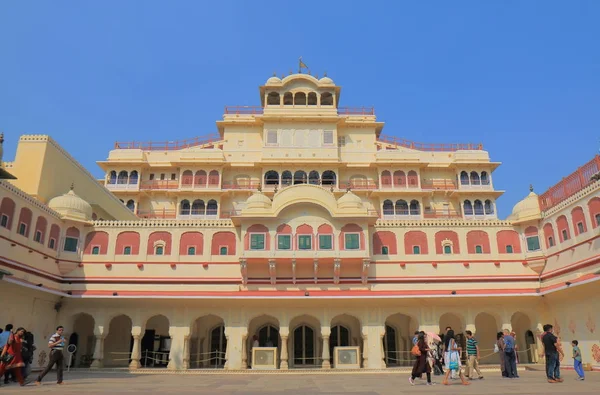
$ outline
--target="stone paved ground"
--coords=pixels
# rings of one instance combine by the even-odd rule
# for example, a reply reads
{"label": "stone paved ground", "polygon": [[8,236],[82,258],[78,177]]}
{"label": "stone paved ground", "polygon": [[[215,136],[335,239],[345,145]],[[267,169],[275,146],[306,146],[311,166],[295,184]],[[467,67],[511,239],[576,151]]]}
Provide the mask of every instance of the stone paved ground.
{"label": "stone paved ground", "polygon": [[514,394],[600,394],[600,372],[587,372],[587,377],[585,382],[576,381],[574,371],[564,371],[565,382],[561,384],[547,384],[542,371],[523,371],[519,380],[501,379],[498,372],[486,372],[484,380],[472,382],[471,386],[463,387],[457,380],[449,387],[440,385],[441,378],[434,376],[434,382],[439,384],[432,387],[424,385],[424,381],[419,381],[415,387],[409,386],[407,373],[368,373],[298,374],[131,374],[124,372],[65,372],[66,385],[58,386],[53,380],[55,376],[53,371],[47,376],[42,386],[38,387],[31,385],[21,388],[14,384],[0,387],[0,394],[54,393],[59,394],[146,394],[150,393],[169,394],[203,394],[218,395],[241,394],[249,395],[268,394],[298,394],[302,395],[321,394],[335,395],[416,394],[441,394],[448,395],[461,394],[496,395]]}

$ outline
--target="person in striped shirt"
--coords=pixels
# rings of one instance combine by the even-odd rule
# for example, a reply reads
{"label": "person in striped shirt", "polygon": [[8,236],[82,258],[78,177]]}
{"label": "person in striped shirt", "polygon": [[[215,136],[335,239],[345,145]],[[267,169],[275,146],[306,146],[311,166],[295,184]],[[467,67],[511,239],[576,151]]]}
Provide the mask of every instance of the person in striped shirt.
{"label": "person in striped shirt", "polygon": [[49,362],[47,366],[44,370],[38,377],[35,382],[36,385],[41,385],[41,382],[44,377],[52,368],[56,363],[57,377],[57,384],[63,384],[63,365],[64,359],[63,352],[65,345],[65,339],[63,335],[64,330],[63,326],[57,326],[56,333],[51,336],[48,343],[48,347],[51,349],[50,353]]}
{"label": "person in striped shirt", "polygon": [[467,339],[466,341],[467,357],[467,366],[465,376],[472,380],[476,371],[479,379],[483,379],[482,375],[479,368],[479,361],[480,357],[478,343],[470,330],[465,331]]}

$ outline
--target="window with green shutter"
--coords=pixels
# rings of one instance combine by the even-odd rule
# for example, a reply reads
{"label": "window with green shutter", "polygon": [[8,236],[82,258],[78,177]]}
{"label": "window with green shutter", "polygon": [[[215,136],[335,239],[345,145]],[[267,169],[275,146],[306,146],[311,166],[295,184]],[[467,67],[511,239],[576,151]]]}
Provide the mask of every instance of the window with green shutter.
{"label": "window with green shutter", "polygon": [[332,248],[332,235],[319,235],[319,249],[324,250],[331,250]]}
{"label": "window with green shutter", "polygon": [[309,235],[299,235],[298,238],[298,249],[301,250],[310,250],[312,247],[311,241],[313,236]]}
{"label": "window with green shutter", "polygon": [[506,253],[513,253],[513,246],[511,245],[506,245]]}
{"label": "window with green shutter", "polygon": [[420,246],[413,246],[413,254],[418,255],[420,254]]}
{"label": "window with green shutter", "polygon": [[528,251],[536,251],[540,249],[540,245],[539,238],[538,236],[530,236],[532,237],[527,237],[527,245]]}
{"label": "window with green shutter", "polygon": [[95,245],[92,249],[92,255],[99,255],[100,251],[100,247],[96,246]]}
{"label": "window with green shutter", "polygon": [[77,252],[78,240],[77,238],[70,237],[66,237],[65,240],[64,247],[64,251],[71,252]]}
{"label": "window with green shutter", "polygon": [[278,235],[278,249],[281,250],[290,250],[291,248],[291,235]]}
{"label": "window with green shutter", "polygon": [[475,248],[475,253],[477,254],[481,254],[483,253],[482,248],[482,246],[478,245]]}
{"label": "window with green shutter", "polygon": [[381,255],[388,255],[389,253],[389,251],[388,246],[382,246],[381,251]]}
{"label": "window with green shutter", "polygon": [[196,250],[194,246],[190,246],[189,248],[188,246],[188,255],[196,255]]}
{"label": "window with green shutter", "polygon": [[345,234],[345,248],[346,250],[350,250],[359,249],[360,247],[359,234],[352,233],[350,234]]}
{"label": "window with green shutter", "polygon": [[264,250],[265,246],[265,235],[263,234],[251,234],[250,237],[250,249],[253,250]]}
{"label": "window with green shutter", "polygon": [[228,248],[225,246],[221,247],[220,248],[220,255],[228,255]]}
{"label": "window with green shutter", "polygon": [[130,246],[126,246],[123,251],[123,255],[131,255],[131,248]]}
{"label": "window with green shutter", "polygon": [[450,245],[446,245],[445,247],[444,245],[444,254],[452,254],[452,247]]}

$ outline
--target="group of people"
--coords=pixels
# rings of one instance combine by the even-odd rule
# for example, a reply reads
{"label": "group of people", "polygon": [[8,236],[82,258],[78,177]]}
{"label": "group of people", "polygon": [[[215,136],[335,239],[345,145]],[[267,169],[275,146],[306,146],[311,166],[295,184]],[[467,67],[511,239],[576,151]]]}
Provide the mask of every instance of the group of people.
{"label": "group of people", "polygon": [[[17,382],[22,386],[26,385],[26,379],[29,375],[31,371],[30,367],[33,359],[33,354],[36,348],[33,334],[20,327],[14,332],[12,324],[8,324],[0,335],[0,379],[4,374],[4,384],[9,384],[11,380]],[[42,373],[35,380],[35,385],[40,385],[43,378],[52,368],[55,364],[57,369],[57,384],[63,384],[63,352],[65,345],[65,339],[63,335],[64,327],[58,326],[55,333],[50,337],[48,345],[50,352],[49,363]]]}
{"label": "group of people", "polygon": [[[415,332],[411,353],[415,358],[409,381],[411,385],[415,385],[415,380],[425,374],[427,379],[427,385],[433,385],[431,378],[432,368],[436,374],[444,374],[443,385],[450,385],[449,379],[458,376],[463,385],[470,385],[468,380],[483,379],[479,366],[480,354],[478,343],[471,331],[466,330],[466,368],[463,375],[461,363],[462,348],[458,343],[454,332],[451,327],[446,327],[446,333],[438,336],[432,333],[428,334],[422,331]],[[553,326],[548,324],[543,326],[544,332],[541,337],[543,348],[539,357],[545,357],[547,379],[549,383],[559,383],[564,381],[560,376],[560,361],[564,356],[559,338],[553,334]],[[499,354],[502,378],[519,379],[517,370],[518,350],[515,333],[506,329],[497,333],[497,341],[494,348],[494,352]],[[579,380],[585,380],[580,350],[576,339],[571,342],[573,351],[574,367]]]}

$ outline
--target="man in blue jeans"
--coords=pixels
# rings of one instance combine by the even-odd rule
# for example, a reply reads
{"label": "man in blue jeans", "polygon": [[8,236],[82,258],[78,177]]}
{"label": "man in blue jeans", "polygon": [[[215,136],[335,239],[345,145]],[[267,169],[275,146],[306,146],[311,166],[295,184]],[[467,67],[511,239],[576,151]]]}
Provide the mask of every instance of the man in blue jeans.
{"label": "man in blue jeans", "polygon": [[510,331],[508,329],[504,329],[504,338],[503,336],[505,346],[504,350],[505,370],[508,378],[518,378],[516,362],[516,358],[515,341],[514,337],[510,335]]}
{"label": "man in blue jeans", "polygon": [[559,383],[564,381],[560,376],[560,366],[559,353],[564,356],[557,337],[553,333],[553,326],[549,324],[543,325],[544,333],[542,336],[542,341],[544,348],[544,352],[546,360],[546,367],[547,379],[549,383]]}

